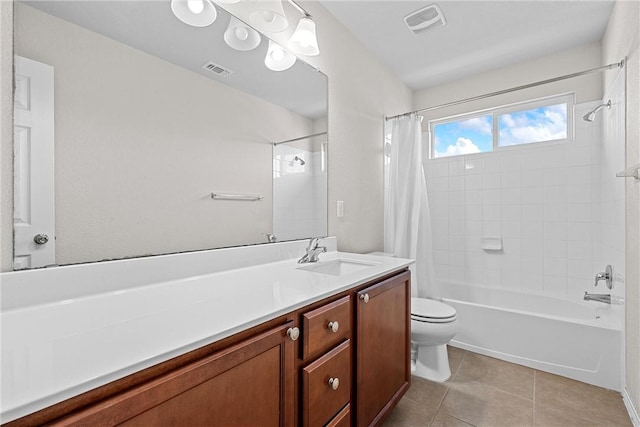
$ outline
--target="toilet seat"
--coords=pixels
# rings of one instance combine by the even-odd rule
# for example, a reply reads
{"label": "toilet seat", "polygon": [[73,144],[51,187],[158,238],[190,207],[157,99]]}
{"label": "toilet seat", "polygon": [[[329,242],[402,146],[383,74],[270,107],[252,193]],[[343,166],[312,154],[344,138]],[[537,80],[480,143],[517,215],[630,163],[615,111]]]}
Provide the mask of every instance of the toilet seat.
{"label": "toilet seat", "polygon": [[415,298],[411,297],[411,320],[426,323],[449,323],[456,320],[456,310],[451,306],[435,300],[424,298]]}

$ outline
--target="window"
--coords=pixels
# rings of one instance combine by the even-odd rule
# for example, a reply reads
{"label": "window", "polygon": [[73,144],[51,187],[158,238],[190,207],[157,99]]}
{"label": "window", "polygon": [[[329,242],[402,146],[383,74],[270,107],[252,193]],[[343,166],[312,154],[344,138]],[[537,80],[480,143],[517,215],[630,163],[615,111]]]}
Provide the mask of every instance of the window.
{"label": "window", "polygon": [[520,145],[548,142],[565,142],[572,139],[574,94],[570,94],[537,100],[458,116],[430,121],[431,158],[488,152]]}

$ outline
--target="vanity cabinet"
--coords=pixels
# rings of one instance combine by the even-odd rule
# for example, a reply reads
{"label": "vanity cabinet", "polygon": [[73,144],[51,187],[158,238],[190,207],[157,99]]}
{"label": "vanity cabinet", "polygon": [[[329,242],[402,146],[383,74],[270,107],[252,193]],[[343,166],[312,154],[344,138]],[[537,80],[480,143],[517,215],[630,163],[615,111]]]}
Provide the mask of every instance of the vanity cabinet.
{"label": "vanity cabinet", "polygon": [[326,350],[332,345],[350,336],[351,324],[351,299],[348,295],[335,301],[323,305],[302,315],[302,327],[303,351],[302,358],[307,359],[317,353]]}
{"label": "vanity cabinet", "polygon": [[349,404],[351,398],[352,382],[352,354],[351,339],[352,307],[351,296],[347,295],[343,297],[302,314],[302,333],[303,337],[302,354],[302,404],[301,410],[302,426],[307,427],[321,427],[334,422],[334,418],[341,414],[342,409]]}
{"label": "vanity cabinet", "polygon": [[256,426],[328,426],[339,427],[379,425],[408,389],[410,382],[410,272],[405,269],[367,283],[358,285],[228,337],[3,425],[7,427],[46,425],[65,426]]}
{"label": "vanity cabinet", "polygon": [[174,426],[284,426],[294,425],[292,399],[295,387],[292,373],[295,354],[294,342],[287,336],[287,332],[294,322],[290,322],[280,327],[276,327],[146,383],[89,408],[62,419],[52,424],[63,426],[105,426],[120,425],[129,427]]}
{"label": "vanity cabinet", "polygon": [[302,408],[303,426],[307,427],[320,427],[330,423],[335,416],[349,403],[351,396],[351,354],[350,341],[347,340],[318,359],[314,362],[303,368]]}
{"label": "vanity cabinet", "polygon": [[410,384],[410,274],[406,272],[368,287],[357,292],[356,315],[356,326],[357,346],[355,363],[357,374],[357,426],[366,426],[377,424],[396,403],[408,389]]}

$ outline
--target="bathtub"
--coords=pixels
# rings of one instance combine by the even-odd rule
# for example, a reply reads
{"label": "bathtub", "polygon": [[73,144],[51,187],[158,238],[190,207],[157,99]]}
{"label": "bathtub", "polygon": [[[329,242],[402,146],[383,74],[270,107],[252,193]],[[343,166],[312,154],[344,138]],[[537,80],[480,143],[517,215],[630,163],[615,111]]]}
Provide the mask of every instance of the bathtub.
{"label": "bathtub", "polygon": [[622,305],[611,305],[590,301],[584,301],[578,296],[575,301],[533,294],[522,293],[499,289],[474,286],[459,283],[447,282],[439,285],[439,293],[442,300],[456,309],[459,323],[459,331],[450,344],[456,347],[614,390],[620,391],[622,387],[622,329],[623,309]]}

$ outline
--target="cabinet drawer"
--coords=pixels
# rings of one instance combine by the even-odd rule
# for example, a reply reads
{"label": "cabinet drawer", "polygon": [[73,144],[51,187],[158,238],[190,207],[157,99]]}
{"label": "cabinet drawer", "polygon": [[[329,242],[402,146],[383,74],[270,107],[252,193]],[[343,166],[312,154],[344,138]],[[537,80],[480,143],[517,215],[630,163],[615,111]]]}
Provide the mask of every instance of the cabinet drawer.
{"label": "cabinet drawer", "polygon": [[325,427],[351,427],[351,420],[350,405],[348,405],[340,411],[329,423],[327,423]]}
{"label": "cabinet drawer", "polygon": [[[351,395],[351,355],[350,342],[347,340],[303,369],[303,391],[302,395],[303,403],[302,413],[304,426],[312,427],[325,425],[329,421],[349,402]],[[339,384],[334,383],[336,378]]]}
{"label": "cabinet drawer", "polygon": [[309,356],[325,350],[342,339],[347,338],[350,331],[351,319],[351,311],[350,296],[345,297],[306,313],[302,315],[303,321],[303,360]]}

